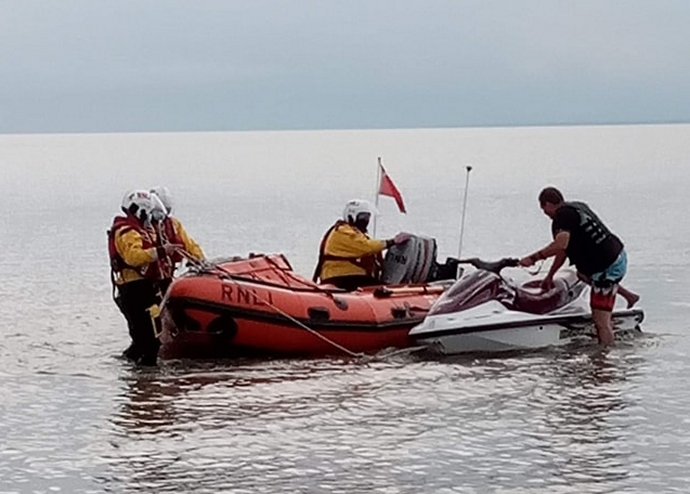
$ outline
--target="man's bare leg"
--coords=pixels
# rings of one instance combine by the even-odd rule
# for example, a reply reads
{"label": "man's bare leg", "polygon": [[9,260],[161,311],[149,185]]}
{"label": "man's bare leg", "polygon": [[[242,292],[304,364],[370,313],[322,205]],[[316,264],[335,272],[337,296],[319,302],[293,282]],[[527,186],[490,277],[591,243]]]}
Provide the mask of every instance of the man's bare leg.
{"label": "man's bare leg", "polygon": [[597,332],[599,343],[606,346],[614,344],[614,336],[612,326],[612,313],[609,311],[605,311],[598,309],[592,309],[592,316]]}
{"label": "man's bare leg", "polygon": [[626,300],[628,309],[632,307],[639,301],[640,297],[639,295],[625,288],[619,284],[618,289],[618,293]]}

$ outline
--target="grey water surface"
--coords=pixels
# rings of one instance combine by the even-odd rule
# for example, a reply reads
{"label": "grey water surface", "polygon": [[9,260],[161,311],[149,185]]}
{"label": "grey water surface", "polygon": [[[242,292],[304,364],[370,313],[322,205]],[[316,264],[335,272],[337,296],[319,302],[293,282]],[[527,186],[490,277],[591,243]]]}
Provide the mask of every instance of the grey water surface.
{"label": "grey water surface", "polygon": [[[52,135],[0,136],[0,426],[0,493],[294,492],[327,493],[523,493],[687,492],[690,481],[690,393],[687,388],[690,318],[690,224],[686,196],[690,187],[690,125],[512,128],[364,131]],[[105,233],[126,189],[165,184],[174,192],[178,217],[211,257],[259,252],[283,252],[298,273],[311,274],[320,239],[350,197],[373,198],[379,155],[405,199],[409,214],[399,215],[391,198],[380,198],[376,236],[385,237],[404,230],[436,237],[441,257],[458,255],[465,166],[472,164],[462,254],[490,259],[527,254],[549,241],[549,225],[535,198],[543,185],[558,185],[569,198],[586,201],[626,243],[630,264],[625,284],[642,295],[644,336],[605,350],[593,345],[505,355],[444,358],[415,354],[360,360],[345,358],[162,362],[158,369],[137,369],[118,356],[129,342],[124,321],[111,300]],[[514,269],[516,279],[529,275]]]}

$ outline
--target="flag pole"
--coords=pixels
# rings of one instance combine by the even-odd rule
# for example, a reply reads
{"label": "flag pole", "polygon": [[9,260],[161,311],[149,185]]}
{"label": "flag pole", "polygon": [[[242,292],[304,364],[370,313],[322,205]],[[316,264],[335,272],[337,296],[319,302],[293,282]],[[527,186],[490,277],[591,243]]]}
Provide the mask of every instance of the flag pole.
{"label": "flag pole", "polygon": [[458,259],[461,259],[462,248],[464,232],[465,218],[467,203],[468,192],[469,178],[472,167],[471,165],[466,165],[466,177],[464,194],[462,211],[462,215],[460,232],[460,236],[458,252]]}
{"label": "flag pole", "polygon": [[371,237],[376,239],[376,231],[378,211],[379,199],[379,194],[381,182],[381,176],[382,164],[381,157],[378,157],[378,163],[376,177],[375,203],[376,213],[372,214],[371,223],[372,221]]}

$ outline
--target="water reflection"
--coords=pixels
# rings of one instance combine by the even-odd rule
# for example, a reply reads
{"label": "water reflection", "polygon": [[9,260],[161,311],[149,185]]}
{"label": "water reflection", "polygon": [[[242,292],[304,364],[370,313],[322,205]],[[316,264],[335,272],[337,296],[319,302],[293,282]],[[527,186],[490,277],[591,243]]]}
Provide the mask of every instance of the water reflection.
{"label": "water reflection", "polygon": [[172,401],[184,391],[179,383],[173,380],[165,380],[154,370],[133,369],[131,374],[122,379],[126,386],[123,402],[118,413],[113,418],[113,422],[122,433],[135,435],[149,433],[156,433],[164,431],[177,422],[177,415]]}
{"label": "water reflection", "polygon": [[344,362],[324,360],[320,361],[218,362],[183,362],[165,366],[158,370],[144,371],[133,369],[121,378],[124,385],[121,404],[112,417],[113,430],[112,449],[103,459],[110,465],[113,490],[121,492],[149,492],[153,489],[201,493],[222,491],[243,484],[253,487],[258,481],[254,474],[273,470],[278,479],[282,470],[278,465],[281,454],[300,455],[300,440],[288,438],[294,432],[299,438],[300,430],[308,430],[311,416],[320,413],[319,401],[327,402],[339,393],[330,395],[322,380],[348,373],[353,369]]}
{"label": "water reflection", "polygon": [[168,364],[158,369],[133,369],[121,379],[125,386],[122,405],[112,420],[121,435],[152,434],[171,434],[184,423],[193,424],[206,420],[216,420],[220,417],[227,420],[233,420],[258,413],[246,402],[229,400],[221,405],[222,397],[225,393],[248,394],[240,389],[311,379],[324,372],[332,372],[339,369],[337,361],[318,361],[211,361],[207,362],[179,361]]}
{"label": "water reflection", "polygon": [[[455,469],[456,475],[462,475],[464,486],[473,486],[480,492],[488,477],[494,487],[529,486],[542,492],[599,492],[628,486],[640,467],[631,445],[637,423],[632,417],[639,413],[635,388],[647,364],[635,341],[606,350],[592,345],[528,353],[524,352],[509,353],[498,356],[471,356],[435,359],[426,363],[437,368],[444,366],[453,370],[446,378],[453,380],[455,385],[442,394],[446,386],[426,388],[425,393],[434,392],[446,413],[439,417],[444,430],[433,453],[434,463]],[[444,444],[453,444],[453,454],[443,454]],[[433,420],[434,410],[426,409],[425,420]],[[460,463],[454,458],[454,454],[464,455]]]}
{"label": "water reflection", "polygon": [[632,433],[630,421],[625,420],[628,406],[635,405],[630,396],[631,385],[629,379],[635,377],[644,363],[644,359],[625,348],[606,349],[595,347],[591,349],[580,349],[564,352],[553,360],[553,375],[545,387],[543,424],[546,430],[536,434],[543,445],[544,456],[551,462],[554,480],[570,483],[581,482],[595,483],[602,486],[608,483],[617,485],[630,478],[636,468],[627,440]]}
{"label": "water reflection", "polygon": [[635,351],[617,348],[607,352],[595,348],[484,358],[437,360],[409,357],[363,365],[358,362],[325,360],[301,361],[175,363],[153,372],[133,369],[123,376],[123,401],[112,418],[114,451],[107,459],[119,491],[182,490],[198,493],[245,489],[252,492],[286,490],[343,491],[379,490],[393,492],[444,491],[460,480],[468,492],[491,485],[504,488],[530,485],[551,492],[593,492],[626,485],[634,467],[627,441],[632,433],[626,414],[632,399],[627,394],[644,361]]}

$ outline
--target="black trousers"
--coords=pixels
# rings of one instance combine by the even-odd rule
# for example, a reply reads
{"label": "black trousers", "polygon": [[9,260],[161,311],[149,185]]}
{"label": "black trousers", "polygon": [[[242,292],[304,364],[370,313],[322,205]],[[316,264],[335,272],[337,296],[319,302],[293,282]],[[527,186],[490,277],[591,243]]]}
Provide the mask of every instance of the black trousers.
{"label": "black trousers", "polygon": [[149,280],[142,279],[123,284],[118,287],[119,293],[118,305],[127,322],[132,343],[125,352],[125,356],[136,363],[144,365],[156,365],[160,341],[155,336],[153,323],[148,309],[152,306],[162,302],[157,284]]}

